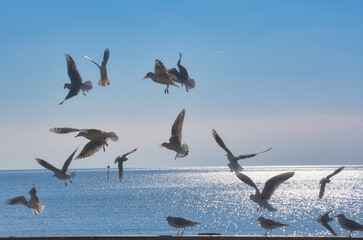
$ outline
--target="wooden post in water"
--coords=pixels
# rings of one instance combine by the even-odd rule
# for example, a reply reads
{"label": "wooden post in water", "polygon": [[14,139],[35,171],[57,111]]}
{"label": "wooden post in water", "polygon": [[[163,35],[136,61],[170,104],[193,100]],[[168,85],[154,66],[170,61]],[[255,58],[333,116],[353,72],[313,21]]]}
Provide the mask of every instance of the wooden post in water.
{"label": "wooden post in water", "polygon": [[107,178],[109,181],[109,172],[110,166],[108,164],[107,169],[108,169],[107,174]]}

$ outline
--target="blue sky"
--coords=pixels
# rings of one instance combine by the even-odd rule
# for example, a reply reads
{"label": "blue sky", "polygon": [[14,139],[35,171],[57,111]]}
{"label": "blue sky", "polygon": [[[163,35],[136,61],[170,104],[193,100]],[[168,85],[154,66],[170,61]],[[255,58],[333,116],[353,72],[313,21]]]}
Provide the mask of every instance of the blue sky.
{"label": "blue sky", "polygon": [[[227,162],[223,152],[214,141],[211,131],[214,127],[234,154],[256,152],[272,146],[273,151],[245,161],[241,165],[320,164],[332,164],[343,165],[363,163],[362,145],[363,139],[363,18],[361,1],[89,1],[8,1],[0,0],[0,65],[1,77],[0,102],[1,110],[0,127],[2,132],[0,169],[40,168],[33,158],[39,157],[60,166],[79,144],[85,145],[86,139],[74,139],[73,135],[56,135],[47,131],[52,127],[96,128],[117,133],[121,139],[116,143],[110,142],[107,152],[99,152],[90,158],[74,161],[71,166],[75,168],[104,167],[112,164],[115,157],[135,147],[139,148],[124,167],[161,167],[224,166]],[[176,67],[179,51],[183,54],[182,62],[196,82],[196,87],[187,93],[181,88],[170,87],[170,95],[164,95],[164,87],[149,80],[140,80],[150,71],[154,71],[154,59],[161,59],[167,68]],[[91,80],[95,86],[86,97],[80,94],[59,105],[68,92],[62,88],[68,80],[65,57],[66,52],[72,56],[84,81]],[[186,112],[182,139],[189,145],[190,153],[187,158],[174,160],[174,153],[157,146],[170,138],[170,128],[176,117],[184,107]],[[100,77],[98,68],[85,58],[83,53],[101,63],[104,49],[109,48],[108,74],[112,84],[104,89],[96,85]]]}

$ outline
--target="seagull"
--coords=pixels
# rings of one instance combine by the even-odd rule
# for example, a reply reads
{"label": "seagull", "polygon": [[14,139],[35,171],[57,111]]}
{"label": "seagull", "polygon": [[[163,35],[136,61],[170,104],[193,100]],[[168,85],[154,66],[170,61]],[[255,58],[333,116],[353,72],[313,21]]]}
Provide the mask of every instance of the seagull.
{"label": "seagull", "polygon": [[77,148],[68,158],[61,169],[59,169],[55,167],[46,161],[38,158],[36,158],[36,160],[39,164],[45,168],[50,170],[54,172],[55,173],[53,176],[53,177],[57,177],[58,179],[66,181],[65,182],[66,187],[67,185],[66,179],[67,180],[69,180],[71,184],[72,182],[72,180],[70,180],[76,176],[76,172],[68,173],[67,172],[69,166],[72,160],[74,155],[76,152],[78,148],[77,146]]}
{"label": "seagull", "polygon": [[344,166],[342,166],[326,177],[322,178],[319,183],[321,186],[320,185],[319,199],[322,199],[323,195],[324,195],[325,187],[327,183],[330,183],[330,178],[342,171],[344,168]]}
{"label": "seagull", "polygon": [[235,172],[236,176],[242,181],[256,190],[256,193],[250,195],[250,199],[260,205],[259,206],[256,211],[262,210],[265,208],[272,212],[278,211],[267,201],[269,201],[272,195],[281,183],[282,183],[290,178],[294,175],[294,172],[288,172],[277,175],[269,179],[265,184],[264,188],[261,193],[253,181],[246,175],[240,172]]}
{"label": "seagull", "polygon": [[183,235],[185,228],[188,227],[195,226],[199,224],[199,222],[189,220],[182,217],[174,217],[168,216],[166,219],[169,225],[175,228],[178,228],[178,231],[177,235],[179,235],[180,229],[183,228],[181,235]]}
{"label": "seagull", "polygon": [[178,69],[179,67],[179,72],[174,68],[168,70],[169,75],[170,73],[171,78],[173,81],[181,83],[182,86],[185,85],[185,88],[187,92],[191,89],[195,87],[195,80],[190,78],[187,71],[185,67],[180,64],[182,55],[179,53],[180,58],[179,59],[177,63]]}
{"label": "seagull", "polygon": [[338,222],[343,228],[349,231],[350,231],[350,233],[349,237],[352,237],[352,231],[363,231],[363,225],[362,225],[355,221],[350,219],[346,218],[344,214],[339,214],[336,216],[335,217],[339,218]]}
{"label": "seagull", "polygon": [[218,145],[228,153],[226,155],[230,163],[227,164],[231,171],[238,172],[242,171],[243,169],[244,168],[239,165],[238,160],[239,160],[247,158],[250,158],[262,153],[266,152],[272,149],[273,148],[270,148],[264,151],[256,153],[246,154],[241,155],[237,156],[234,156],[230,150],[226,147],[223,141],[217,133],[215,129],[212,130],[213,136]]}
{"label": "seagull", "polygon": [[115,160],[114,162],[115,164],[118,163],[119,174],[119,178],[120,182],[122,182],[123,176],[123,162],[127,161],[129,159],[127,158],[126,157],[126,156],[136,151],[138,149],[136,148],[126,153],[121,156],[118,156]]}
{"label": "seagull", "polygon": [[185,109],[183,109],[179,114],[176,119],[172,127],[171,136],[169,139],[169,143],[164,142],[159,146],[161,147],[165,147],[176,152],[175,161],[176,159],[177,158],[181,158],[187,156],[189,152],[189,148],[188,148],[187,144],[181,144],[182,138],[182,128],[185,115]]}
{"label": "seagull", "polygon": [[288,224],[284,224],[280,222],[275,221],[271,219],[260,216],[256,221],[259,221],[261,226],[266,229],[267,229],[265,236],[267,236],[268,231],[270,228],[270,237],[272,234],[272,229],[279,227],[289,226]]}
{"label": "seagull", "polygon": [[109,55],[110,53],[108,48],[105,49],[103,59],[101,66],[96,62],[92,59],[85,55],[83,56],[92,62],[99,67],[101,76],[101,78],[98,83],[99,86],[105,86],[110,85],[111,81],[109,80],[107,76],[107,72],[106,65],[109,58]]}
{"label": "seagull", "polygon": [[318,224],[323,226],[328,230],[335,236],[337,236],[337,234],[336,233],[328,223],[334,219],[330,217],[329,218],[329,214],[334,210],[336,209],[332,209],[326,212],[322,215],[318,215],[317,220],[317,222]]}
{"label": "seagull", "polygon": [[30,197],[31,197],[29,201],[23,196],[19,196],[8,200],[4,203],[11,205],[23,205],[29,208],[30,210],[32,207],[34,215],[35,214],[38,214],[42,212],[44,210],[45,206],[46,205],[40,204],[40,202],[38,197],[36,194],[36,190],[34,186],[29,192]]}
{"label": "seagull", "polygon": [[79,129],[64,127],[62,128],[51,128],[50,131],[54,133],[60,134],[64,134],[74,132],[80,132],[74,137],[76,137],[82,136],[90,140],[84,147],[81,152],[76,158],[77,159],[85,158],[91,156],[102,148],[105,152],[105,146],[108,146],[107,142],[108,138],[115,142],[118,141],[118,136],[113,132],[105,132],[101,130],[95,129]]}
{"label": "seagull", "polygon": [[77,95],[81,89],[84,95],[87,95],[83,92],[87,92],[93,88],[92,83],[91,81],[87,81],[83,83],[82,84],[82,79],[74,61],[70,55],[66,53],[66,58],[68,71],[68,75],[71,81],[71,84],[67,83],[64,85],[64,89],[69,89],[69,92],[65,98],[60,104],[61,105],[66,100]]}
{"label": "seagull", "polygon": [[144,80],[148,78],[151,78],[154,82],[167,85],[164,92],[166,94],[170,93],[169,92],[168,87],[169,89],[169,85],[171,85],[175,86],[179,88],[179,87],[171,78],[167,70],[163,64],[160,60],[156,59],[155,62],[155,73],[149,72],[147,74],[142,80]]}

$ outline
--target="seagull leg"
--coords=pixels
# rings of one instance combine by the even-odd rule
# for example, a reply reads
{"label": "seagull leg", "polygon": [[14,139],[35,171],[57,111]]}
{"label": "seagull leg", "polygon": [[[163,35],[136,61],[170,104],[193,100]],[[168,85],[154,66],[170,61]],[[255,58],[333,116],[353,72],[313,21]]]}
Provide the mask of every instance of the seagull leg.
{"label": "seagull leg", "polygon": [[352,231],[350,231],[350,233],[349,237],[352,238]]}
{"label": "seagull leg", "polygon": [[83,92],[81,93],[85,96],[87,95]]}
{"label": "seagull leg", "polygon": [[178,228],[178,231],[177,236],[179,236],[180,228]]}
{"label": "seagull leg", "polygon": [[65,179],[65,186],[67,186],[67,183]]}
{"label": "seagull leg", "polygon": [[266,236],[267,236],[268,230],[268,228],[265,235]]}
{"label": "seagull leg", "polygon": [[72,181],[73,180],[69,179],[70,183],[72,183]]}
{"label": "seagull leg", "polygon": [[270,236],[272,236],[272,229],[270,229]]}
{"label": "seagull leg", "polygon": [[182,233],[180,234],[183,235],[185,228],[184,226]]}

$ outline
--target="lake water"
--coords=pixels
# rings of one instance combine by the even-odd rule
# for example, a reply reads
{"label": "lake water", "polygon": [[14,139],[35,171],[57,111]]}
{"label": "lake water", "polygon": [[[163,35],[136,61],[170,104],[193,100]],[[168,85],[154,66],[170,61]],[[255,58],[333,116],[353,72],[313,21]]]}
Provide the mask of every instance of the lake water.
{"label": "lake water", "polygon": [[[0,170],[0,201],[22,195],[29,199],[28,191],[34,184],[37,189],[39,199],[46,207],[41,214],[35,215],[25,207],[0,204],[0,236],[71,235],[169,235],[176,234],[177,230],[169,226],[165,220],[166,216],[180,216],[200,222],[199,226],[186,229],[185,234],[190,235],[205,232],[216,232],[226,235],[258,235],[265,234],[265,230],[254,220],[261,216],[270,218],[289,224],[290,226],[273,230],[274,235],[331,235],[324,227],[317,225],[316,220],[317,215],[336,207],[331,216],[343,213],[350,218],[363,224],[363,166],[348,166],[340,173],[332,178],[331,184],[327,184],[324,199],[318,200],[320,179],[334,171],[338,166],[271,166],[267,167],[245,167],[244,173],[254,180],[259,188],[263,188],[264,182],[271,177],[287,171],[295,171],[295,175],[277,189],[270,201],[278,210],[277,212],[256,212],[257,204],[249,200],[249,195],[255,191],[242,182],[225,167],[162,169],[125,169],[123,182],[119,183],[117,169],[110,169],[110,179],[107,181],[107,169],[80,169],[72,184],[65,186],[63,181],[52,177],[52,172],[45,170]],[[335,219],[330,224],[338,234],[346,236],[349,232],[341,228]],[[354,232],[355,236],[363,236],[362,232]]]}

